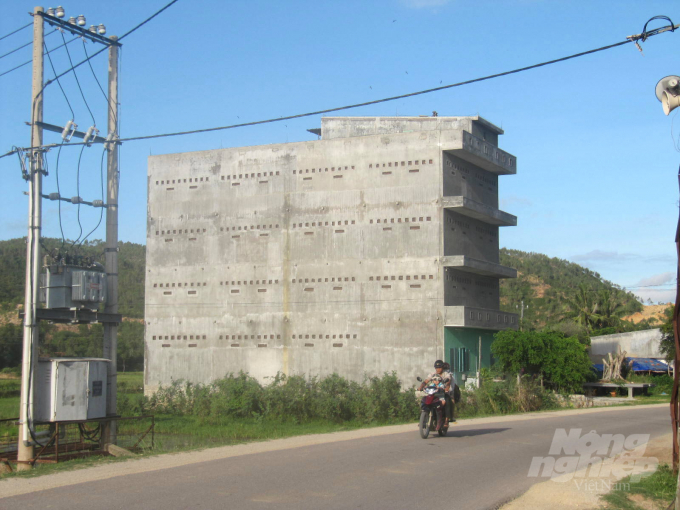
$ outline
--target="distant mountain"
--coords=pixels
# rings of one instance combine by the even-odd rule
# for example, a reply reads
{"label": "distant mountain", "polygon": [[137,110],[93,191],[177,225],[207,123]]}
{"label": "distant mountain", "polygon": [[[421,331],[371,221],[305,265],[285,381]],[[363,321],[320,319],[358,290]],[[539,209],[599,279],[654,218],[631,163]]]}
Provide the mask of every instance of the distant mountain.
{"label": "distant mountain", "polygon": [[623,316],[642,311],[643,306],[631,292],[624,291],[617,285],[604,279],[597,273],[579,265],[559,258],[551,258],[543,254],[502,248],[500,252],[500,263],[518,270],[518,278],[501,280],[501,308],[505,311],[520,314],[523,300],[525,327],[540,327],[558,322],[566,309],[564,298],[573,296],[578,285],[583,283],[595,293],[602,290],[620,291],[620,299],[623,306]]}
{"label": "distant mountain", "polygon": [[[620,289],[614,284],[605,280],[597,273],[571,262],[537,253],[530,253],[502,248],[500,252],[500,263],[518,270],[518,278],[501,280],[501,306],[503,310],[520,314],[523,299],[525,324],[538,327],[558,322],[561,314],[565,311],[564,297],[572,295],[579,284],[584,283],[595,292],[601,289]],[[133,243],[119,242],[119,311],[123,316],[131,318],[143,318],[144,310],[145,246]],[[24,239],[14,239],[0,242],[0,309],[13,310],[24,300],[24,290],[26,245]],[[98,240],[71,247],[71,242],[63,245],[60,239],[47,238],[43,240],[45,252],[67,251],[72,255],[77,254],[103,263],[104,243]],[[644,309],[632,293],[621,291],[626,316]]]}

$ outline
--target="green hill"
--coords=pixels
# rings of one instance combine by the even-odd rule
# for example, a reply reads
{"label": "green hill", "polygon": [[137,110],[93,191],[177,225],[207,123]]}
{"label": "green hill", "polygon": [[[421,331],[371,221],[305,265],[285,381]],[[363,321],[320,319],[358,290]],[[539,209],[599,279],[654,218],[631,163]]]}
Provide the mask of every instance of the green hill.
{"label": "green hill", "polygon": [[546,255],[503,248],[500,252],[500,263],[518,270],[518,278],[501,280],[501,308],[506,311],[519,314],[524,300],[524,327],[535,328],[557,323],[566,309],[565,298],[573,297],[579,284],[584,284],[593,294],[603,290],[618,292],[622,315],[628,315],[642,310],[643,306],[632,293],[624,291],[617,285],[604,279],[597,273],[577,264],[558,258],[551,258]]}
{"label": "green hill", "polygon": [[[572,262],[536,253],[530,253],[502,248],[500,252],[500,263],[518,270],[518,278],[501,280],[501,306],[503,310],[520,314],[521,301],[524,300],[524,317],[526,327],[539,327],[558,322],[565,309],[564,299],[573,295],[579,284],[584,284],[594,292],[601,290],[621,290],[618,286],[604,279],[597,273]],[[125,318],[143,318],[144,302],[145,246],[133,243],[119,242],[119,311]],[[26,245],[24,239],[0,241],[0,307],[6,310],[14,309],[24,300],[24,288]],[[103,263],[104,242],[100,241],[85,242],[78,250],[79,254]],[[626,315],[642,310],[642,306],[630,292],[620,291],[620,298]],[[46,251],[60,250],[62,240],[47,238],[43,240]]]}
{"label": "green hill", "polygon": [[[145,246],[126,242],[119,242],[119,313],[128,318],[143,318],[144,310]],[[6,310],[13,309],[24,300],[26,244],[25,238],[0,241],[0,307]],[[69,249],[69,254],[78,254],[104,264],[104,242],[96,240]],[[61,250],[63,253],[70,246],[71,242],[66,243],[63,248],[61,239],[46,238],[42,240],[44,246],[43,253]]]}

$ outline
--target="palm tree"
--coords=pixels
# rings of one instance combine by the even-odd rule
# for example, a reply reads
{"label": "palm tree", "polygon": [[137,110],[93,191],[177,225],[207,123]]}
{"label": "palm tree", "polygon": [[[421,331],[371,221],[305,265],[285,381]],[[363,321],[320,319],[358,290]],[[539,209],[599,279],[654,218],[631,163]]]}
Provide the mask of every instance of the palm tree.
{"label": "palm tree", "polygon": [[563,314],[562,319],[571,319],[578,324],[590,331],[595,324],[597,319],[596,311],[598,306],[594,301],[592,295],[592,290],[588,288],[585,284],[580,283],[577,288],[575,293],[572,298],[565,297],[565,304],[568,306],[569,310]]}
{"label": "palm tree", "polygon": [[615,327],[621,323],[621,316],[625,312],[621,297],[621,293],[616,290],[600,290],[598,294],[594,310],[595,314],[595,323],[598,328]]}

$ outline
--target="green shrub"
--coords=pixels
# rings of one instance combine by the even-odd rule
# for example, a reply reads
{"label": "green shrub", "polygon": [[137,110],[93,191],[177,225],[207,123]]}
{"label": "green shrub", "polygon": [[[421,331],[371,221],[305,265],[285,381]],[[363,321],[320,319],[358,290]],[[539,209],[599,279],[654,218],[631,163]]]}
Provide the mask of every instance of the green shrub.
{"label": "green shrub", "polygon": [[648,393],[651,395],[659,395],[663,393],[670,395],[672,391],[673,382],[673,378],[667,374],[649,375],[641,375],[631,374],[628,378],[629,381],[633,383],[650,383],[656,386],[649,388]]}
{"label": "green shrub", "polygon": [[491,349],[497,360],[498,368],[507,374],[526,374],[543,377],[547,386],[559,392],[576,392],[580,390],[583,384],[591,377],[592,365],[586,350],[586,346],[581,343],[577,337],[566,337],[563,333],[555,331],[536,332],[532,331],[514,331],[506,330],[496,334]]}
{"label": "green shrub", "polygon": [[218,421],[226,417],[239,418],[273,419],[286,422],[305,423],[320,419],[336,422],[357,421],[365,423],[383,423],[416,419],[420,410],[412,388],[404,390],[394,373],[368,379],[361,384],[347,380],[334,373],[320,380],[315,377],[307,379],[302,376],[286,376],[278,373],[269,385],[264,386],[247,374],[242,372],[237,375],[230,374],[210,384],[205,385],[174,381],[171,385],[162,387],[149,399],[141,401],[146,410],[158,413],[199,417],[212,421]]}
{"label": "green shrub", "polygon": [[556,397],[552,392],[541,387],[539,383],[530,376],[523,376],[519,387],[514,379],[498,382],[488,380],[484,381],[481,388],[463,390],[461,402],[457,406],[457,415],[463,417],[470,417],[482,415],[496,415],[554,409],[559,407]]}

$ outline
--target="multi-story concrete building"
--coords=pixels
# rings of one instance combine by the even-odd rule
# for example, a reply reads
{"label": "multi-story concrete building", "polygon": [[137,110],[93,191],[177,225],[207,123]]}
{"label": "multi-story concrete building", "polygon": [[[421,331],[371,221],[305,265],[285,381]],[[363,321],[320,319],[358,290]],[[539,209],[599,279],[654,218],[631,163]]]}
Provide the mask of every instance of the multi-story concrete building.
{"label": "multi-story concrete building", "polygon": [[499,265],[498,228],[517,224],[514,216],[498,210],[498,176],[516,173],[516,158],[498,148],[498,135],[504,131],[479,117],[322,118],[321,139],[314,141],[153,156],[149,158],[146,299],[146,391],[151,392],[175,378],[204,383],[241,369],[262,380],[277,373],[321,375],[335,372],[356,380],[394,370],[409,385],[438,358],[449,360],[458,372],[473,372],[491,362],[489,348],[495,331],[517,327],[517,316],[499,310],[499,279],[515,277],[517,271]]}

